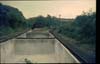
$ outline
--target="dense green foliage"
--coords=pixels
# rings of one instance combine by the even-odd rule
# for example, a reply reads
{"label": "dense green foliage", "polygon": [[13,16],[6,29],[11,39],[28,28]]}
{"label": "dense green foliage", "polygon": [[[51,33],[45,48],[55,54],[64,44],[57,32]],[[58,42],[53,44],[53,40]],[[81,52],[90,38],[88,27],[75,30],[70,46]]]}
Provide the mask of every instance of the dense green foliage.
{"label": "dense green foliage", "polygon": [[93,13],[89,13],[81,16],[78,16],[75,21],[77,26],[80,27],[80,30],[79,30],[81,37],[82,42],[86,43],[84,42],[89,43],[93,43],[91,44],[95,43],[96,39],[96,13],[94,11]]}
{"label": "dense green foliage", "polygon": [[26,21],[24,17],[20,11],[16,8],[10,6],[4,5],[0,3],[0,36],[6,35],[11,33],[14,32],[15,32],[28,26],[26,26]]}
{"label": "dense green foliage", "polygon": [[61,24],[57,21],[59,20],[55,17],[51,17],[49,14],[47,17],[40,16],[32,18],[31,18],[27,20],[30,27],[37,28],[48,27],[50,30],[50,28],[58,26],[58,24]]}
{"label": "dense green foliage", "polygon": [[53,17],[49,15],[46,17],[40,16],[28,19],[31,25],[31,27],[48,27],[49,29],[53,29],[57,32],[65,36],[75,39],[84,43],[89,43],[87,44],[91,43],[94,44],[96,40],[96,13],[94,12],[88,12],[90,13],[85,13],[76,17],[74,21],[61,21],[61,19],[54,17]]}
{"label": "dense green foliage", "polygon": [[61,27],[60,28],[58,32],[65,35],[80,41],[84,43],[90,43],[94,44],[96,40],[96,13],[94,12],[90,13],[89,13],[78,16],[76,18],[74,21],[75,22],[69,22]]}

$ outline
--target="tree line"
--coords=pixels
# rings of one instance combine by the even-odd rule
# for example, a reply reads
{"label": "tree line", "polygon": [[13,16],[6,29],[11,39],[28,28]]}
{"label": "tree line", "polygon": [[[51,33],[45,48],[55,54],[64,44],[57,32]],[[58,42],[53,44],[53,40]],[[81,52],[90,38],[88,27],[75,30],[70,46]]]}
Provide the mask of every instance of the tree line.
{"label": "tree line", "polygon": [[20,12],[22,11],[20,11],[16,8],[6,5],[4,5],[0,3],[0,36],[6,35],[11,33],[19,31],[20,29],[24,29],[26,26],[26,20],[22,13]]}
{"label": "tree line", "polygon": [[63,35],[77,40],[85,43],[91,44],[95,44],[96,38],[96,12],[84,12],[84,13],[78,16],[72,21],[60,21],[62,20],[53,16],[47,15],[47,17],[40,16],[28,19],[28,20],[30,24],[29,25],[33,28],[43,27],[47,27],[49,29],[54,29],[54,31],[56,31],[58,33]]}

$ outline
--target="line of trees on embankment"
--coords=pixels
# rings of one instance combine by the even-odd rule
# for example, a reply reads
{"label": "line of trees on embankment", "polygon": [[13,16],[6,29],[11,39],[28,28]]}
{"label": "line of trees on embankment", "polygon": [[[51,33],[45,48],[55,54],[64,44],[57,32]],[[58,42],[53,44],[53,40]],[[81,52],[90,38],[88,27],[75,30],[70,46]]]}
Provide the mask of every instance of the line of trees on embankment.
{"label": "line of trees on embankment", "polygon": [[23,30],[28,27],[27,26],[26,20],[22,13],[20,12],[22,11],[20,11],[16,8],[6,5],[4,5],[0,3],[0,37],[13,33]]}

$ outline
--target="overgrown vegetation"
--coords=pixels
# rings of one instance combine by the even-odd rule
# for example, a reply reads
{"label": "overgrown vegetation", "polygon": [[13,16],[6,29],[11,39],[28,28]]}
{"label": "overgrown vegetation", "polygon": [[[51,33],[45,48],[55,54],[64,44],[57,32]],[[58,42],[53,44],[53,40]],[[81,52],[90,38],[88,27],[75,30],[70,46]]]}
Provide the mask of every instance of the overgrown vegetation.
{"label": "overgrown vegetation", "polygon": [[66,21],[68,22],[61,21],[61,19],[54,17],[53,17],[49,15],[46,17],[40,16],[33,18],[28,19],[30,23],[30,26],[33,27],[48,27],[49,29],[53,29],[57,32],[63,35],[77,40],[81,41],[81,43],[85,43],[92,44],[94,45],[96,40],[96,12],[87,12],[89,13],[85,13],[76,17],[74,21]]}
{"label": "overgrown vegetation", "polygon": [[53,17],[49,15],[46,17],[40,16],[28,19],[27,22],[28,20],[28,25],[33,28],[35,27],[36,28],[40,28],[45,27],[49,28],[49,29],[53,27],[54,29],[57,25],[58,27],[58,24],[61,24],[57,21],[59,21],[59,19],[55,17]]}
{"label": "overgrown vegetation", "polygon": [[75,17],[77,18],[73,21],[75,22],[71,22],[67,23],[66,24],[61,26],[59,30],[58,28],[59,31],[57,32],[60,33],[69,37],[73,38],[82,42],[82,43],[93,44],[94,46],[96,39],[96,13],[94,12],[88,12],[90,13],[86,13],[82,15]]}
{"label": "overgrown vegetation", "polygon": [[4,5],[0,3],[0,37],[2,37],[2,36],[10,34],[16,32],[23,30],[27,27],[26,21],[22,13],[20,12],[22,11],[20,11],[16,8],[6,5]]}

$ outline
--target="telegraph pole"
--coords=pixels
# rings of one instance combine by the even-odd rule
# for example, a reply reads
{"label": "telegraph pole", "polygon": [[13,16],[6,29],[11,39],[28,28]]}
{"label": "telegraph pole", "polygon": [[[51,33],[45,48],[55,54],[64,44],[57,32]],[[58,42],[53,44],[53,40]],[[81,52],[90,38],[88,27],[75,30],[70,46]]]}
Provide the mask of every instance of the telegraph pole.
{"label": "telegraph pole", "polygon": [[61,14],[59,14],[59,21],[61,17]]}

